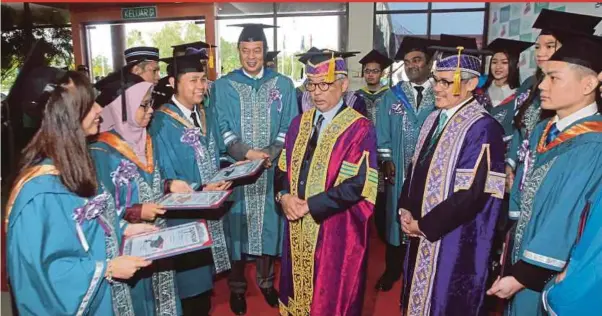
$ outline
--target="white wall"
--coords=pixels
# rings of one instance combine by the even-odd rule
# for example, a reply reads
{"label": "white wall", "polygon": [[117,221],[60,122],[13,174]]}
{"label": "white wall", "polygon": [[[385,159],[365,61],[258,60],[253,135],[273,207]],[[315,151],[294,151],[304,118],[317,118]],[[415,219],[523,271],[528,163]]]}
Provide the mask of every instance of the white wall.
{"label": "white wall", "polygon": [[364,86],[364,82],[361,76],[361,66],[358,61],[366,54],[372,50],[373,46],[373,30],[374,8],[374,3],[370,2],[363,3],[361,2],[350,2],[349,7],[348,18],[349,22],[348,33],[348,46],[346,49],[349,51],[360,51],[361,53],[354,57],[348,59],[348,64],[351,90],[356,90]]}
{"label": "white wall", "polygon": [[[490,3],[489,26],[488,37],[489,43],[497,37],[534,42],[539,34],[539,30],[532,29],[533,23],[542,8],[552,9],[561,11],[598,16],[602,16],[602,5],[598,5],[594,2],[587,3],[583,2],[565,2],[561,3],[545,2],[536,3],[532,2],[522,3],[501,2],[499,3]],[[534,48],[532,47],[521,54],[520,63],[521,78],[524,79],[533,74],[536,68],[534,53]],[[596,34],[602,34],[602,22],[596,27]]]}

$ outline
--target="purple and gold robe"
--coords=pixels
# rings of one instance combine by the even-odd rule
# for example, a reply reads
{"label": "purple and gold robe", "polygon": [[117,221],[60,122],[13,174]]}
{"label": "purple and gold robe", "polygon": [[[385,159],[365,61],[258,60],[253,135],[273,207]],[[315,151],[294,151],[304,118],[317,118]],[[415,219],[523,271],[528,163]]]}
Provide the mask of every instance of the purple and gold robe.
{"label": "purple and gold robe", "polygon": [[[376,138],[374,129],[370,121],[352,108],[343,106],[331,123],[323,129],[311,158],[306,158],[306,153],[311,136],[316,109],[312,108],[293,120],[285,139],[285,149],[282,153],[278,168],[282,175],[283,186],[293,195],[307,200],[310,212],[303,219],[286,223],[280,281],[280,315],[311,315],[348,316],[361,314],[366,272],[367,246],[369,239],[369,219],[372,214],[377,191],[378,177],[376,166]],[[306,168],[302,167],[304,159],[310,159]]]}
{"label": "purple and gold robe", "polygon": [[403,315],[481,315],[485,313],[484,302],[490,257],[496,222],[500,212],[504,191],[504,156],[503,129],[478,102],[469,100],[448,121],[435,145],[429,151],[429,143],[437,127],[440,111],[433,112],[426,120],[421,130],[409,173],[410,177],[405,183],[400,197],[399,206],[410,211],[426,238],[412,238],[406,254],[401,306]]}

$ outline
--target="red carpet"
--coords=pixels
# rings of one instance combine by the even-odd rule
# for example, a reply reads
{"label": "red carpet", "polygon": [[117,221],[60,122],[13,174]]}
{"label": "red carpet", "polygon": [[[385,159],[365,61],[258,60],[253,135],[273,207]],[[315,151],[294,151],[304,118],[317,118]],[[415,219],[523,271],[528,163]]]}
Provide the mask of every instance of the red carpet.
{"label": "red carpet", "polygon": [[[373,226],[371,231],[371,235],[368,264],[368,271],[365,296],[364,301],[363,316],[381,315],[399,315],[399,300],[401,288],[401,283],[397,282],[391,291],[387,292],[378,292],[373,288],[384,269],[384,254],[385,248],[383,243],[378,237]],[[249,283],[247,294],[247,315],[254,316],[274,316],[279,315],[278,309],[269,307],[265,301],[255,282],[255,268],[253,262],[247,265],[246,275]],[[229,297],[230,293],[228,288],[226,276],[222,274],[216,282],[214,290],[212,315],[217,316],[224,316],[235,315],[230,311],[229,302]],[[277,264],[276,269],[276,289],[278,286],[278,281],[279,267]]]}

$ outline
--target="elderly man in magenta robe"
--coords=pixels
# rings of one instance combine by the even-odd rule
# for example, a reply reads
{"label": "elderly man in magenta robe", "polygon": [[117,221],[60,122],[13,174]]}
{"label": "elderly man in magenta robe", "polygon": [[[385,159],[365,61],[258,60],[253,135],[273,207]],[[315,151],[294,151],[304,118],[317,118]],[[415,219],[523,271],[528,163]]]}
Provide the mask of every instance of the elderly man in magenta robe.
{"label": "elderly man in magenta robe", "polygon": [[473,97],[472,93],[477,86],[481,63],[476,50],[438,47],[431,47],[446,53],[437,63],[433,77],[436,107],[440,109],[429,115],[422,127],[418,138],[417,147],[399,200],[400,216],[403,231],[411,237],[405,260],[402,300],[402,315],[485,315],[484,301],[490,258],[496,223],[500,212],[504,191],[504,156],[503,129]]}
{"label": "elderly man in magenta robe", "polygon": [[277,182],[280,186],[276,198],[281,204],[288,221],[285,229],[280,284],[280,315],[308,315],[350,316],[361,315],[365,283],[369,219],[372,214],[377,193],[378,177],[376,166],[376,135],[371,122],[357,111],[346,105],[343,96],[348,87],[347,68],[341,52],[308,53],[306,90],[310,92],[315,106],[294,119],[285,138],[285,148],[278,165]]}

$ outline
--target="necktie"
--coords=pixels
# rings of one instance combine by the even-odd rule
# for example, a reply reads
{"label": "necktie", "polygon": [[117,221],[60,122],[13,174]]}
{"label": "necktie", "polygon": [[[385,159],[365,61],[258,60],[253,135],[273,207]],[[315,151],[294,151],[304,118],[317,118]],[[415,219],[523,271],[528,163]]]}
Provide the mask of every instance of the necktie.
{"label": "necktie", "polygon": [[550,128],[546,137],[546,146],[554,140],[560,133],[556,125],[556,123],[554,123]]}
{"label": "necktie", "polygon": [[427,152],[430,152],[433,148],[435,144],[436,144],[443,129],[447,121],[447,115],[443,112],[441,112],[438,123],[437,127],[430,140],[429,146]]}
{"label": "necktie", "polygon": [[321,126],[323,122],[324,118],[321,114],[318,114],[318,118],[316,124],[315,124],[312,132],[312,136],[309,143],[310,147],[312,150],[316,147],[319,137]]}
{"label": "necktie", "polygon": [[417,92],[416,107],[419,107],[421,102],[423,98],[423,93],[424,87],[420,86],[415,86],[414,88]]}
{"label": "necktie", "polygon": [[195,127],[199,128],[201,127],[197,119],[196,112],[194,111],[193,110],[190,116],[193,121]]}

